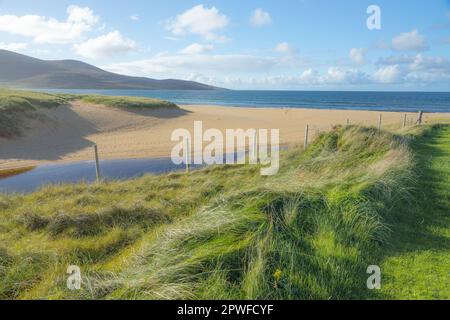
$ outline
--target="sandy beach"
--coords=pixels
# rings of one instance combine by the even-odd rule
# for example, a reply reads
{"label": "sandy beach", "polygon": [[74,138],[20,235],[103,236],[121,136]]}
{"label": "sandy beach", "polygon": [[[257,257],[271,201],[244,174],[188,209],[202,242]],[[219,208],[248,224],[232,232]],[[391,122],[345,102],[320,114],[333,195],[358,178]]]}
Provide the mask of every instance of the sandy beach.
{"label": "sandy beach", "polygon": [[[339,110],[296,109],[270,109],[240,108],[198,105],[184,106],[177,110],[131,111],[96,105],[75,102],[70,105],[51,110],[43,111],[45,120],[30,120],[27,124],[27,130],[23,136],[8,140],[0,137],[0,169],[37,165],[52,162],[67,162],[93,159],[93,144],[98,144],[100,159],[146,158],[151,157],[168,157],[175,143],[170,140],[172,131],[178,128],[185,128],[193,131],[194,121],[203,121],[204,129],[215,128],[225,132],[225,129],[251,128],[280,129],[280,144],[291,144],[302,143],[304,136],[304,128],[308,123],[312,137],[320,131],[330,130],[333,125],[344,124],[349,120],[351,124],[377,125],[379,114],[382,114],[383,126],[401,125],[404,113]],[[424,121],[429,123],[435,119],[450,118],[449,114],[425,114]],[[418,114],[408,114],[408,121],[416,120]]]}

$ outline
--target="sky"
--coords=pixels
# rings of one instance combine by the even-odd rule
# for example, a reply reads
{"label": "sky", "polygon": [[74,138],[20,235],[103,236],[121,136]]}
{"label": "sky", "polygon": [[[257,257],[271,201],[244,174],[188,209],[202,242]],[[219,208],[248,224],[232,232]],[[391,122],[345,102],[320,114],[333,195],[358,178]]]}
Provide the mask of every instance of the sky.
{"label": "sky", "polygon": [[[165,79],[172,78],[196,81],[232,89],[285,90],[450,91],[450,0],[338,0],[280,0],[276,1],[232,0],[210,1],[172,0],[134,0],[120,1],[98,0],[85,1],[79,0],[0,0],[0,48],[33,56],[42,59],[77,59],[96,65],[106,70],[128,75]],[[370,8],[373,4],[379,9],[379,16]]]}

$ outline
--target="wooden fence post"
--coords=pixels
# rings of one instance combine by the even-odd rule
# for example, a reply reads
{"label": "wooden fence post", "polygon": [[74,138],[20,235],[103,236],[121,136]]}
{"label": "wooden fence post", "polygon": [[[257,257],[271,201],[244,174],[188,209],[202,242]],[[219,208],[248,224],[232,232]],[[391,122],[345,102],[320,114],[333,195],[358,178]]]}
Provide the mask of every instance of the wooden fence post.
{"label": "wooden fence post", "polygon": [[100,170],[99,159],[98,152],[98,148],[96,144],[94,144],[94,151],[95,159],[96,171],[96,175],[97,183],[100,183],[101,179]]}
{"label": "wooden fence post", "polygon": [[405,128],[407,123],[407,114],[404,114],[403,123],[402,128]]}
{"label": "wooden fence post", "polygon": [[305,151],[307,149],[308,145],[308,141],[309,129],[309,125],[306,125],[305,132],[304,147]]}
{"label": "wooden fence post", "polygon": [[381,130],[382,124],[382,114],[380,114],[378,120],[378,129]]}
{"label": "wooden fence post", "polygon": [[419,111],[418,120],[417,118],[417,123],[418,125],[422,125],[423,117],[423,111]]}

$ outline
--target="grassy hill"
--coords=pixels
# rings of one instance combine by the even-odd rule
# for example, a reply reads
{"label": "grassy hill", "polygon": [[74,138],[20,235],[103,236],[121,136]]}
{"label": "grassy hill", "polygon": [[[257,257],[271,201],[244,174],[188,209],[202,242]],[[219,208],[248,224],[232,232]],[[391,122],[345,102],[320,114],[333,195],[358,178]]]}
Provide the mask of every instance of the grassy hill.
{"label": "grassy hill", "polygon": [[[0,299],[71,299],[340,299],[396,297],[409,297],[406,293],[400,294],[397,287],[412,285],[397,275],[408,271],[404,265],[390,262],[405,243],[413,240],[415,234],[406,229],[407,212],[417,212],[427,199],[417,198],[417,192],[423,192],[420,182],[424,174],[438,175],[438,172],[424,172],[420,150],[436,132],[448,138],[448,126],[422,127],[396,134],[369,128],[349,126],[337,128],[330,133],[322,134],[306,152],[295,148],[282,154],[280,174],[272,177],[261,177],[256,166],[226,166],[206,168],[188,175],[179,173],[157,176],[149,175],[136,180],[88,185],[84,184],[49,186],[29,195],[0,196]],[[389,273],[381,292],[373,292],[366,289],[367,266],[377,264]],[[81,291],[69,291],[66,287],[68,265],[80,265],[83,281]],[[441,211],[430,209],[433,219],[448,219],[448,203],[441,200],[449,191],[440,191],[434,198]],[[449,251],[441,247],[443,258],[438,258],[436,270],[444,276],[449,272],[444,268]],[[450,226],[440,221],[439,236],[448,240]],[[448,298],[448,292],[436,283],[435,297]],[[446,170],[438,182],[443,187],[448,186],[449,176]],[[419,259],[416,270],[422,270],[426,262]],[[442,159],[448,163],[448,152]],[[395,232],[402,229],[401,238]],[[430,247],[438,243],[427,242]],[[413,226],[420,230],[420,223]]]}
{"label": "grassy hill", "polygon": [[112,107],[128,109],[147,109],[170,108],[179,108],[175,104],[165,101],[156,99],[135,97],[118,97],[95,95],[48,94],[28,91],[5,89],[0,88],[0,137],[9,138],[20,135],[26,130],[26,119],[39,119],[44,120],[46,117],[39,112],[41,110],[55,108],[63,105],[67,105],[71,100],[80,100],[89,103],[101,104]]}

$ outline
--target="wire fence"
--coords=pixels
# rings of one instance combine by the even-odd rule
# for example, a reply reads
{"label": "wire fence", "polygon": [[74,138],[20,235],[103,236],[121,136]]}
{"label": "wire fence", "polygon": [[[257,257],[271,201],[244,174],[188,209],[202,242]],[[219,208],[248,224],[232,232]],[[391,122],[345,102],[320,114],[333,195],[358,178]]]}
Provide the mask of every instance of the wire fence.
{"label": "wire fence", "polygon": [[[330,131],[336,126],[349,125],[356,125],[377,127],[379,129],[400,129],[415,125],[419,125],[425,122],[424,113],[421,111],[416,114],[407,113],[403,114],[398,114],[398,119],[394,118],[392,113],[384,113],[374,114],[373,119],[355,119],[342,117],[334,123],[326,125],[314,123],[313,118],[311,124],[307,124],[290,133],[290,135],[295,137],[296,144],[302,144],[305,149],[322,133]],[[88,140],[84,140],[81,144],[80,141],[66,141],[62,144],[54,145],[48,144],[44,140],[42,144],[36,145],[27,150],[27,155],[36,151],[58,149],[60,153],[65,153],[65,162],[86,161],[93,163],[91,168],[95,168],[95,180],[99,182],[102,181],[102,166],[105,160],[122,159],[128,159],[122,155],[130,151],[135,151],[132,144],[129,146],[121,144],[116,148],[109,148],[103,149],[101,144],[97,144]],[[191,163],[194,156],[190,141],[185,147],[189,156],[184,159],[186,172],[190,172],[192,169]],[[151,159],[155,156],[146,156],[151,154],[150,145],[146,146],[140,146],[143,156],[135,158],[147,159]],[[45,160],[48,163],[56,163],[58,156],[50,153]],[[72,159],[70,153],[77,147],[76,154]],[[20,151],[14,158],[21,159]],[[2,164],[2,155],[0,152],[0,168]],[[166,158],[170,160],[170,153],[166,153]],[[230,150],[224,150],[224,156]],[[291,141],[285,145],[293,144]],[[250,152],[250,144],[248,147],[248,152]],[[253,146],[253,150],[257,149]],[[255,136],[254,141],[257,141]]]}

